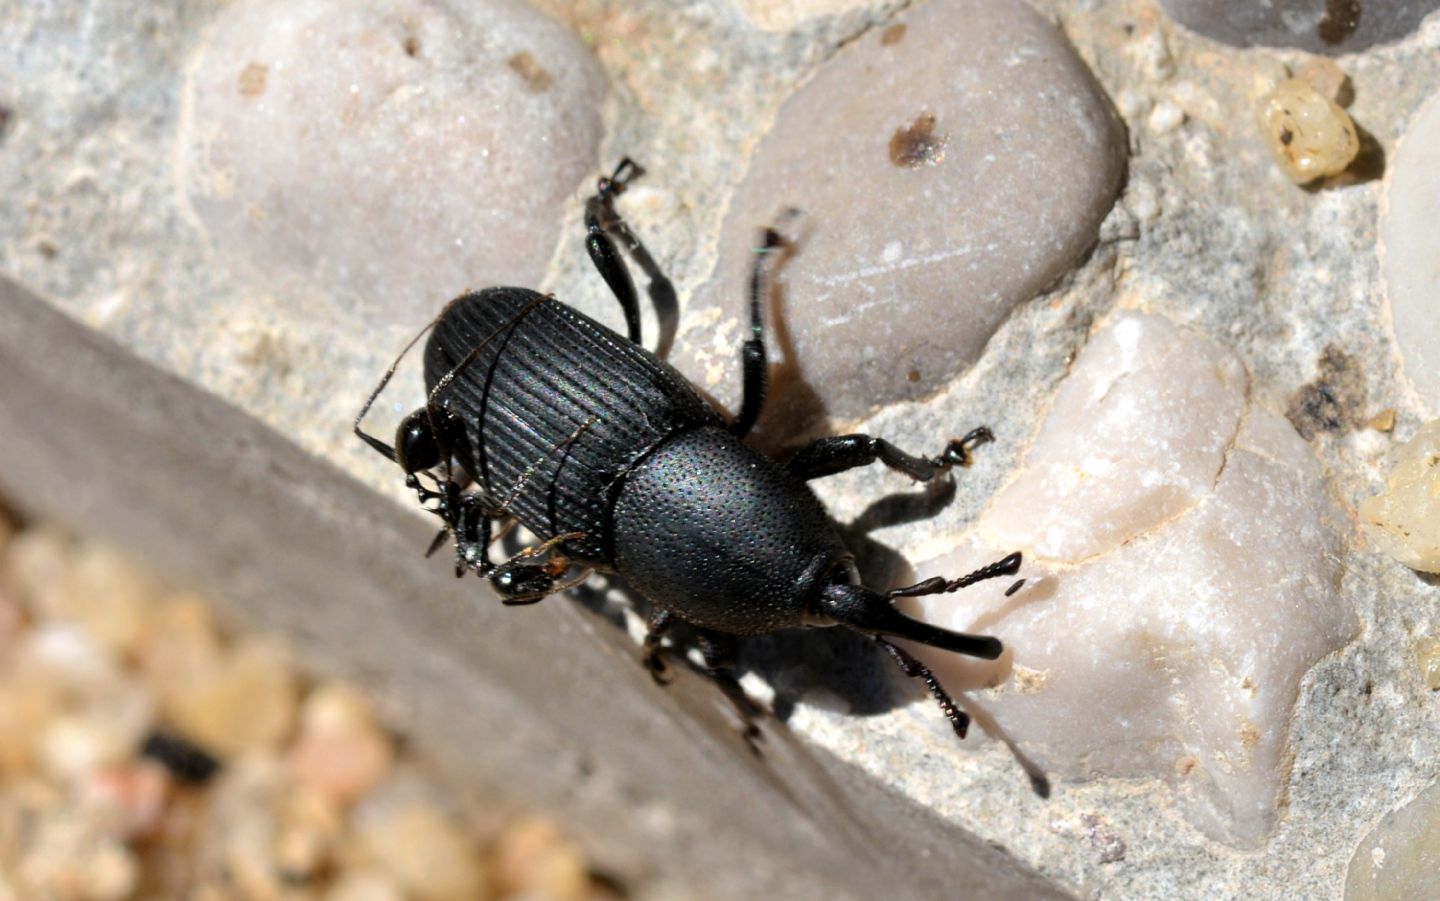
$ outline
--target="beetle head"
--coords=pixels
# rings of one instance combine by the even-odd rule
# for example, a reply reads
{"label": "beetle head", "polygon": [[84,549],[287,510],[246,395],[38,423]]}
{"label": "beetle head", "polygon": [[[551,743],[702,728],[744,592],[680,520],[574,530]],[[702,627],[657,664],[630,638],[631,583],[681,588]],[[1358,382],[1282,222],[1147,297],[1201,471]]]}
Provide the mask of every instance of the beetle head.
{"label": "beetle head", "polygon": [[460,422],[445,406],[431,405],[419,409],[406,416],[397,429],[395,444],[395,459],[407,475],[432,468],[448,457],[460,433]]}

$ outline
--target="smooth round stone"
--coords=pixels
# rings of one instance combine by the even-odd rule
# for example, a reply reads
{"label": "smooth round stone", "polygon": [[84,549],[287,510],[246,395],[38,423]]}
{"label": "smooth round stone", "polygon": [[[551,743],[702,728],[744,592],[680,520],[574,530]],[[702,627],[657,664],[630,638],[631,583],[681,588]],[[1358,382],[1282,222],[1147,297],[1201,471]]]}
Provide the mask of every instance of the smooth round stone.
{"label": "smooth round stone", "polygon": [[716,270],[682,316],[679,367],[733,410],[740,396],[739,345],[745,337],[747,283],[758,231],[793,206],[805,214],[786,227],[801,237],[785,266],[770,338],[771,358],[789,357],[774,379],[768,421],[781,422],[824,412],[841,418],[860,415],[877,405],[926,396],[974,360],[1012,306],[1046,289],[1090,247],[1120,183],[1125,146],[1119,121],[1094,79],[1058,31],[1024,4],[1007,0],[938,0],[917,7],[843,49],[781,107],[775,127],[758,148],[724,225]]}
{"label": "smooth round stone", "polygon": [[539,282],[558,237],[564,201],[596,166],[605,78],[587,48],[569,31],[516,0],[447,3],[443,0],[267,0],[226,10],[190,77],[182,142],[186,156],[185,187],[199,219],[222,250],[244,257],[264,272],[299,272],[361,304],[377,321],[415,325],[467,288]]}
{"label": "smooth round stone", "polygon": [[1440,94],[1429,100],[1415,116],[1393,154],[1379,228],[1382,251],[1382,271],[1391,308],[1394,330],[1408,378],[1432,413],[1440,413],[1440,293],[1440,234],[1434,226],[1440,219]]}
{"label": "smooth round stone", "polygon": [[1411,33],[1425,16],[1440,6],[1440,0],[1259,0],[1160,0],[1161,7],[1175,20],[1206,37],[1237,47],[1263,46],[1290,47],[1327,54],[1353,53],[1375,44],[1397,40]]}

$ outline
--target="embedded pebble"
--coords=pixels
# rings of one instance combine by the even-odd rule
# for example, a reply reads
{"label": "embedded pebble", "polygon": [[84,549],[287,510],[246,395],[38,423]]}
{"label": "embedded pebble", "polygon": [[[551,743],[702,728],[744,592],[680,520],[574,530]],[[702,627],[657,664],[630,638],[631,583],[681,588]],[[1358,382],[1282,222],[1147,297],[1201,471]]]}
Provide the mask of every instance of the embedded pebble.
{"label": "embedded pebble", "polygon": [[167,710],[172,709],[179,698],[203,677],[218,669],[221,657],[220,638],[207,605],[195,595],[181,595],[169,599],[158,609],[139,645],[137,656],[142,675],[152,692],[156,693]]}
{"label": "embedded pebble", "polygon": [[553,822],[538,817],[516,822],[502,833],[492,854],[495,883],[502,891],[524,897],[546,898],[555,901],[579,901],[589,896],[590,881],[584,858],[579,849],[565,840]]}
{"label": "embedded pebble", "polygon": [[360,839],[366,858],[395,879],[408,896],[425,901],[460,901],[478,896],[486,882],[486,876],[471,840],[457,823],[430,806],[410,805],[375,817],[361,826]]}
{"label": "embedded pebble", "polygon": [[1409,803],[1388,815],[1361,840],[1349,863],[1344,894],[1345,901],[1394,901],[1435,897],[1437,872],[1440,872],[1440,785],[1431,785]]}
{"label": "embedded pebble", "polygon": [[1311,666],[1355,637],[1358,622],[1338,592],[1346,519],[1327,493],[1319,463],[1285,418],[1248,402],[1248,377],[1232,353],[1158,315],[1120,313],[1096,333],[1079,355],[1019,474],[995,499],[963,546],[916,568],[918,577],[961,575],[1017,549],[1026,553],[1024,588],[1007,597],[1003,585],[918,601],[926,619],[951,628],[1003,637],[1008,652],[994,664],[918,649],[945,683],[955,688],[999,686],[969,699],[1054,777],[1155,777],[1175,784],[1187,815],[1206,835],[1244,847],[1257,843],[1274,823],[1288,768],[1287,728],[1302,677]]}
{"label": "embedded pebble", "polygon": [[288,761],[296,780],[307,788],[339,803],[349,803],[370,790],[388,774],[393,760],[391,741],[379,727],[369,704],[353,690],[341,685],[329,684],[315,689],[305,700],[300,716],[300,734],[289,752]]}
{"label": "embedded pebble", "polygon": [[975,359],[1010,309],[1054,283],[1097,238],[1099,224],[1114,200],[1123,165],[1124,141],[1119,121],[1090,73],[1059,32],[1024,4],[998,0],[940,0],[915,7],[845,47],[779,109],[776,125],[759,146],[723,227],[716,270],[682,316],[677,365],[733,410],[740,393],[739,351],[751,260],[758,232],[791,207],[804,213],[785,228],[798,234],[798,245],[780,270],[783,283],[771,322],[771,362],[784,355],[786,366],[774,377],[768,413],[778,423],[824,411],[839,417],[856,416],[879,404],[929,395]]}
{"label": "embedded pebble", "polygon": [[1187,0],[1160,0],[1161,7],[1175,20],[1204,36],[1238,47],[1262,46],[1289,47],[1326,54],[1352,53],[1376,44],[1395,41],[1413,32],[1426,15],[1440,6],[1440,0],[1353,0]]}
{"label": "embedded pebble", "polygon": [[1318,178],[1339,174],[1353,162],[1359,150],[1359,140],[1355,127],[1348,114],[1337,104],[1304,79],[1293,78],[1280,83],[1261,101],[1260,123],[1273,157],[1284,173],[1297,184],[1306,184]]}
{"label": "embedded pebble", "polygon": [[518,0],[303,0],[270,0],[231,6],[223,13],[190,78],[182,143],[186,154],[185,184],[190,203],[219,249],[247,259],[266,276],[277,268],[306,275],[326,288],[338,288],[383,322],[413,326],[463,290],[494,284],[532,285],[539,281],[558,236],[563,202],[596,167],[605,78],[587,48],[572,33]]}
{"label": "embedded pebble", "polygon": [[1440,238],[1434,224],[1440,220],[1440,94],[1436,94],[1416,113],[1392,154],[1379,225],[1382,271],[1392,316],[1394,332],[1408,378],[1432,415],[1440,415],[1440,319],[1435,312],[1435,300],[1440,294]]}
{"label": "embedded pebble", "polygon": [[1394,467],[1388,473],[1385,493],[1361,501],[1359,515],[1367,534],[1381,551],[1413,569],[1431,573],[1440,573],[1440,419],[1422,425],[1414,437],[1396,450]]}
{"label": "embedded pebble", "polygon": [[297,701],[296,676],[286,655],[273,644],[262,640],[249,640],[232,652],[215,671],[202,675],[192,683],[179,689],[167,711],[179,732],[223,760],[254,751],[273,751],[289,735],[294,723]]}

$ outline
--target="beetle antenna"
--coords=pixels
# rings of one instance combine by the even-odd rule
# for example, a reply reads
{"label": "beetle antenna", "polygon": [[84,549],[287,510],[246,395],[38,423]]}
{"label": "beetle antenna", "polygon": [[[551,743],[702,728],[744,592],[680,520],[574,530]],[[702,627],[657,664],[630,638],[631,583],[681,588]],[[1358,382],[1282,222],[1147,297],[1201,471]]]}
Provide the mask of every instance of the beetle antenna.
{"label": "beetle antenna", "polygon": [[362,422],[378,398],[395,374],[402,360],[419,341],[444,315],[444,310],[438,316],[412,337],[382,376],[379,382],[370,394],[355,420],[353,428],[355,434],[378,452],[393,462],[398,462],[395,450],[392,446],[363,431],[361,427]]}
{"label": "beetle antenna", "polygon": [[996,659],[1003,651],[1003,644],[994,637],[972,635],[940,628],[903,614],[895,608],[887,596],[860,586],[839,584],[826,586],[819,605],[820,611],[842,625],[871,637],[892,636],[938,648],[985,659]]}

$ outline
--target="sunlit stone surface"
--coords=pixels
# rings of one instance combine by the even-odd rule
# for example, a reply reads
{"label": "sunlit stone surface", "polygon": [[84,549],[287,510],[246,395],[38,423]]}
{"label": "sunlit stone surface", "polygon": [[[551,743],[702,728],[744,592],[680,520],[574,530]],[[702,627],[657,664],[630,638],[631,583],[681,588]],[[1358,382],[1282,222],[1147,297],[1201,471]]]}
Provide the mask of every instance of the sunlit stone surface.
{"label": "sunlit stone surface", "polygon": [[1220,346],[1155,315],[1121,313],[1098,332],[1079,356],[1019,475],[999,494],[967,544],[918,568],[920,577],[963,574],[1012,550],[1025,551],[1027,585],[1010,598],[990,587],[925,600],[926,617],[945,626],[1002,637],[1009,651],[993,665],[932,652],[927,657],[953,688],[1000,684],[971,698],[999,728],[1055,776],[1083,779],[1100,776],[1160,778],[1173,784],[1192,822],[1209,835],[1241,846],[1259,841],[1274,821],[1288,766],[1287,727],[1301,677],[1316,661],[1350,641],[1358,625],[1337,592],[1344,519],[1326,492],[1318,462],[1284,418],[1247,402],[1248,379],[1238,361]]}
{"label": "sunlit stone surface", "polygon": [[191,203],[220,250],[241,256],[268,275],[297,271],[339,289],[386,322],[416,325],[465,288],[538,282],[558,235],[562,202],[596,166],[605,78],[575,35],[516,0],[451,3],[446,0],[275,0],[236,6],[223,15],[190,78],[184,179]]}
{"label": "sunlit stone surface", "polygon": [[1416,113],[1393,155],[1380,225],[1384,281],[1392,313],[1395,337],[1402,354],[1406,374],[1433,414],[1440,414],[1440,305],[1440,233],[1434,226],[1440,219],[1440,95],[1436,95]]}
{"label": "sunlit stone surface", "polygon": [[920,5],[846,47],[781,107],[774,128],[758,149],[723,227],[716,272],[691,302],[682,321],[680,367],[728,405],[739,399],[738,350],[753,246],[759,230],[792,206],[806,214],[792,225],[800,237],[798,250],[783,270],[784,288],[771,347],[777,357],[794,345],[787,364],[809,390],[791,390],[792,378],[777,378],[769,415],[777,422],[822,411],[845,418],[887,402],[930,394],[975,358],[1010,309],[1050,285],[1090,246],[1118,188],[1125,150],[1119,122],[1092,76],[1059,32],[1024,4],[1005,0],[941,0]]}

